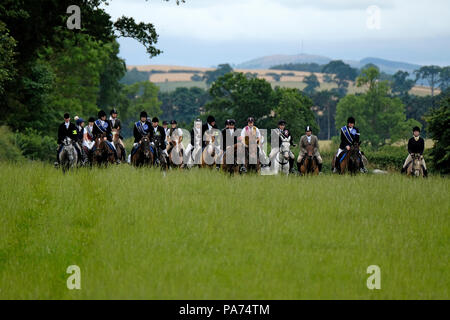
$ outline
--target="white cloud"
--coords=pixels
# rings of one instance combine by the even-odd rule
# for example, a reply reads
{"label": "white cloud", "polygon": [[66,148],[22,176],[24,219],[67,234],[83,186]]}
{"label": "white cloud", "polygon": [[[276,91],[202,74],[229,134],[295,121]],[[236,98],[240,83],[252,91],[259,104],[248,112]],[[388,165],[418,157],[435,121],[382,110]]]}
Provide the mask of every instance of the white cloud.
{"label": "white cloud", "polygon": [[[187,3],[177,6],[173,0],[168,3],[163,1],[123,0],[113,0],[107,10],[115,18],[124,14],[141,21],[154,23],[161,37],[165,36],[189,38],[211,41],[227,41],[235,39],[247,39],[271,41],[288,41],[294,39],[328,39],[333,40],[357,38],[361,39],[372,38],[376,39],[415,38],[444,36],[450,34],[450,20],[448,14],[450,7],[449,0],[434,0],[431,4],[425,1],[389,0],[348,0],[344,1],[322,0],[309,1],[303,0],[229,0],[225,1],[187,0]],[[378,5],[381,10],[381,30],[369,30],[366,26],[367,15],[366,8],[371,5]]]}

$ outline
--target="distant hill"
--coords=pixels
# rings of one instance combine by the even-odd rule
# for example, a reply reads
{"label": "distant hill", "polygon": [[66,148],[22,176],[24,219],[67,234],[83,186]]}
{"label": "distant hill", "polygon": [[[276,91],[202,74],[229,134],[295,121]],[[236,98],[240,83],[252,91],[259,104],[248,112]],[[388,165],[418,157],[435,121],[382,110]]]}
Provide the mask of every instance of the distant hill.
{"label": "distant hill", "polygon": [[[268,69],[276,65],[294,63],[309,63],[326,64],[333,60],[332,58],[318,55],[304,54],[300,54],[296,55],[275,55],[267,56],[251,60],[237,65],[236,68],[243,69]],[[399,70],[407,71],[411,74],[422,66],[403,62],[392,61],[384,59],[372,57],[368,57],[359,61],[347,60],[343,61],[355,68],[361,68],[367,64],[371,63],[378,66],[382,72],[393,74]]]}

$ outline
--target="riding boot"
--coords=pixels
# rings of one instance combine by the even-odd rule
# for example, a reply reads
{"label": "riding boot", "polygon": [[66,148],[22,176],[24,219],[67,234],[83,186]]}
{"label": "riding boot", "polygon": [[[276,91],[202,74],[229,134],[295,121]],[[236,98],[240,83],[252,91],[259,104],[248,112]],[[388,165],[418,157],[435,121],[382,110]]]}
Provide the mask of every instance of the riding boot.
{"label": "riding boot", "polygon": [[401,174],[404,174],[406,172],[406,168],[404,167],[402,167],[401,172]]}
{"label": "riding boot", "polygon": [[294,163],[294,159],[290,158],[289,159],[290,173],[294,173],[295,172]]}
{"label": "riding boot", "polygon": [[319,174],[321,171],[322,173],[322,163],[318,163]]}
{"label": "riding boot", "polygon": [[427,168],[426,170],[423,166],[423,173],[425,178],[427,178],[428,177],[428,173]]}

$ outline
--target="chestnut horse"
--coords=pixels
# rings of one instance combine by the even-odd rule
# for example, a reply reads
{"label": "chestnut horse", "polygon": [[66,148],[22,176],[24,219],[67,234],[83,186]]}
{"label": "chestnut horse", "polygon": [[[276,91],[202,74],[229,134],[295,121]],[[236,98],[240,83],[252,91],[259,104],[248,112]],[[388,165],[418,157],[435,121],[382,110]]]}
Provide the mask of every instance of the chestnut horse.
{"label": "chestnut horse", "polygon": [[205,133],[205,147],[202,153],[201,163],[201,167],[204,168],[215,168],[216,166],[216,162],[219,155],[219,153],[215,145],[216,138],[214,134]]}
{"label": "chestnut horse", "polygon": [[126,153],[123,145],[120,140],[120,130],[118,129],[112,129],[113,143],[116,149],[118,158],[121,162],[126,162]]}
{"label": "chestnut horse", "polygon": [[339,173],[342,174],[346,173],[347,171],[351,173],[352,175],[358,173],[361,167],[360,148],[359,150],[360,144],[358,143],[353,143],[352,147],[351,145],[349,152],[348,150],[344,150],[345,154],[344,157],[340,163],[339,168]]}
{"label": "chestnut horse", "polygon": [[299,172],[303,175],[309,174],[318,175],[319,173],[319,169],[318,162],[315,156],[314,155],[314,148],[312,145],[308,145],[306,148],[307,153],[304,157],[301,166],[299,163]]}

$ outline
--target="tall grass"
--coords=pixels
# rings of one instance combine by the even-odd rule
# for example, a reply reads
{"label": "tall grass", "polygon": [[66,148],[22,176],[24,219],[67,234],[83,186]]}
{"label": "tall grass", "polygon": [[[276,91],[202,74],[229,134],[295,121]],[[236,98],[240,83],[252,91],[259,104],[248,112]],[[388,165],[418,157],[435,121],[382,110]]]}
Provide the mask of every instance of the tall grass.
{"label": "tall grass", "polygon": [[[322,176],[310,178],[259,176],[230,177],[211,171],[170,172],[165,176],[158,170],[134,169],[125,165],[104,170],[79,170],[65,175],[47,165],[37,164],[16,165],[0,163],[0,299],[273,299],[449,299],[449,180],[441,178],[409,179],[399,175],[377,176]],[[66,286],[68,265],[78,265],[81,269],[81,290],[69,291]],[[378,265],[381,269],[381,290],[370,291],[366,286],[368,265]]]}

